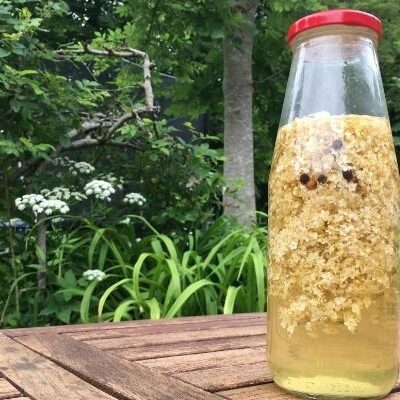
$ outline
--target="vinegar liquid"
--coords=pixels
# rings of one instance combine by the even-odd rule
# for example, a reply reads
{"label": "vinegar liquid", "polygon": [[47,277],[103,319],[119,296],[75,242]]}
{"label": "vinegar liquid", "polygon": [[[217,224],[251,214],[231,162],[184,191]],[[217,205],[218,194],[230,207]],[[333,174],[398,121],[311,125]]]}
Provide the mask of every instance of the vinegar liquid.
{"label": "vinegar liquid", "polygon": [[363,115],[318,116],[297,119],[281,128],[278,134],[269,182],[269,255],[268,278],[268,342],[269,362],[274,381],[283,388],[292,392],[314,397],[343,399],[378,398],[388,393],[396,383],[398,371],[397,338],[397,257],[400,183],[390,126],[386,118]]}
{"label": "vinegar liquid", "polygon": [[[299,325],[291,336],[277,324],[269,324],[268,339],[268,353],[269,363],[275,383],[288,391],[299,394],[307,394],[312,397],[319,398],[379,398],[385,396],[394,386],[397,380],[398,374],[397,354],[393,351],[397,344],[396,321],[397,317],[396,306],[391,299],[385,299],[385,295],[380,295],[369,309],[364,311],[356,332],[352,333],[342,324],[332,324],[328,328],[323,326],[314,329],[311,335],[303,326]],[[276,313],[280,305],[279,297],[271,297],[269,305],[270,321],[278,321]]]}

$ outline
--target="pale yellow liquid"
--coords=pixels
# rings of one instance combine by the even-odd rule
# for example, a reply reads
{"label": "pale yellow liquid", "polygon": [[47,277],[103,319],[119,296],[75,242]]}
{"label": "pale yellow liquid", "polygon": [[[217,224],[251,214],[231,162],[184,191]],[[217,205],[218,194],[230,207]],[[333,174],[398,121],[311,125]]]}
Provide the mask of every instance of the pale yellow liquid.
{"label": "pale yellow liquid", "polygon": [[[351,333],[342,323],[330,323],[323,328],[322,324],[313,330],[311,336],[306,330],[304,326],[299,325],[291,336],[280,327],[277,312],[281,299],[277,296],[270,296],[268,306],[268,361],[275,383],[281,387],[289,391],[314,398],[354,399],[367,398],[380,398],[389,393],[394,386],[398,378],[396,321],[397,315],[395,299],[390,299],[382,294],[377,296],[368,310],[363,310],[361,321],[355,333]],[[328,326],[328,333],[324,332]]]}

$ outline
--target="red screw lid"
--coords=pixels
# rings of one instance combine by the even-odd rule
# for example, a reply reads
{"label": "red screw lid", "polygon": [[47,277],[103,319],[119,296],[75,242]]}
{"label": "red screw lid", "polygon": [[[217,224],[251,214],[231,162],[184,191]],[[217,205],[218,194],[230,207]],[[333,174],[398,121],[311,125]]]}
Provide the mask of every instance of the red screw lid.
{"label": "red screw lid", "polygon": [[383,34],[382,24],[380,19],[369,13],[350,9],[336,9],[332,10],[324,11],[311,14],[300,19],[293,23],[289,28],[287,35],[287,40],[289,44],[294,37],[300,33],[310,29],[327,25],[338,24],[367,27],[375,31],[378,35],[379,39],[381,39]]}

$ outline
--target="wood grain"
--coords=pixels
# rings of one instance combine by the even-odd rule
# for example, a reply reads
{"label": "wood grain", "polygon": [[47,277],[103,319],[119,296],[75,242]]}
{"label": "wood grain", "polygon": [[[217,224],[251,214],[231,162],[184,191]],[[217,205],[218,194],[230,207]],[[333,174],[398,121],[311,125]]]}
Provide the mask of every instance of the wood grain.
{"label": "wood grain", "polygon": [[267,384],[260,385],[249,387],[245,387],[237,389],[218,392],[222,395],[230,399],[235,400],[294,400],[298,400],[299,397],[286,392],[281,389],[273,383],[269,383]]}
{"label": "wood grain", "polygon": [[[23,390],[27,395],[39,400],[53,400],[57,399],[70,400],[110,400],[115,398],[106,394],[43,357],[37,354],[2,334],[0,334],[0,369],[3,375],[17,386]],[[20,394],[17,390],[17,395]]]}
{"label": "wood grain", "polygon": [[258,335],[254,336],[250,336],[226,338],[204,340],[200,340],[193,342],[181,342],[165,344],[151,345],[141,347],[124,349],[116,349],[110,350],[111,352],[119,357],[134,361],[135,360],[155,359],[158,358],[190,354],[207,353],[212,353],[216,351],[238,349],[262,346],[265,346],[266,340],[265,335]]}
{"label": "wood grain", "polygon": [[6,399],[10,397],[22,396],[19,390],[8,382],[5,378],[0,378],[0,399]]}
{"label": "wood grain", "polygon": [[273,381],[270,372],[267,370],[266,361],[240,366],[232,366],[228,365],[223,367],[215,368],[211,368],[192,371],[174,374],[173,376],[195,385],[205,390],[213,392],[247,386],[257,385]]}
{"label": "wood grain", "polygon": [[121,329],[140,326],[157,326],[180,325],[188,323],[193,323],[199,326],[204,322],[215,321],[249,320],[264,321],[261,323],[266,323],[266,313],[244,313],[241,314],[205,316],[187,317],[170,319],[150,320],[140,320],[115,323],[110,322],[75,325],[54,326],[50,327],[23,328],[0,330],[0,332],[8,336],[13,337],[44,333],[66,333],[81,332],[100,331],[111,329]]}
{"label": "wood grain", "polygon": [[124,360],[81,342],[76,341],[64,335],[47,334],[49,335],[24,336],[24,345],[44,355],[85,380],[92,383],[103,390],[114,395],[119,399],[134,400],[221,400],[221,396],[211,394],[197,387],[173,378],[140,364]]}
{"label": "wood grain", "polygon": [[192,342],[198,340],[227,338],[232,337],[240,337],[262,335],[266,335],[266,329],[264,325],[254,325],[256,326],[237,327],[206,330],[183,332],[177,332],[174,334],[165,333],[146,335],[140,336],[93,340],[89,340],[86,342],[101,349],[112,349],[133,348],[151,345],[160,345],[178,342]]}
{"label": "wood grain", "polygon": [[220,351],[208,353],[193,354],[180,356],[170,357],[141,361],[140,363],[149,367],[154,368],[164,373],[172,374],[203,369],[218,368],[228,366],[240,369],[245,365],[263,362],[266,360],[266,354],[265,347],[259,347],[257,348],[252,348],[233,350]]}
{"label": "wood grain", "polygon": [[224,320],[216,319],[212,318],[211,320],[197,323],[193,321],[185,322],[178,324],[157,324],[146,326],[130,326],[125,328],[111,329],[100,329],[92,331],[74,332],[64,333],[76,340],[93,340],[113,338],[141,336],[142,335],[161,334],[181,332],[198,331],[221,329],[225,329],[233,327],[266,326],[265,322],[263,318],[242,319]]}

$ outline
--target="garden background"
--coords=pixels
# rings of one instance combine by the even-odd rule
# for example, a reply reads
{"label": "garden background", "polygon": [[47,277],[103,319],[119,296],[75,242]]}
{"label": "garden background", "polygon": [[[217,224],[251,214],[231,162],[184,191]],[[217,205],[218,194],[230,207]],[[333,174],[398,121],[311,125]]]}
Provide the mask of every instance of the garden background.
{"label": "garden background", "polygon": [[0,250],[0,327],[26,326],[240,312],[264,311],[266,306],[266,185],[291,58],[285,39],[287,28],[296,18],[317,10],[351,7],[373,13],[383,20],[385,37],[378,51],[394,135],[400,135],[400,3],[396,0],[377,1],[305,0],[168,0],[3,0],[0,5]]}

